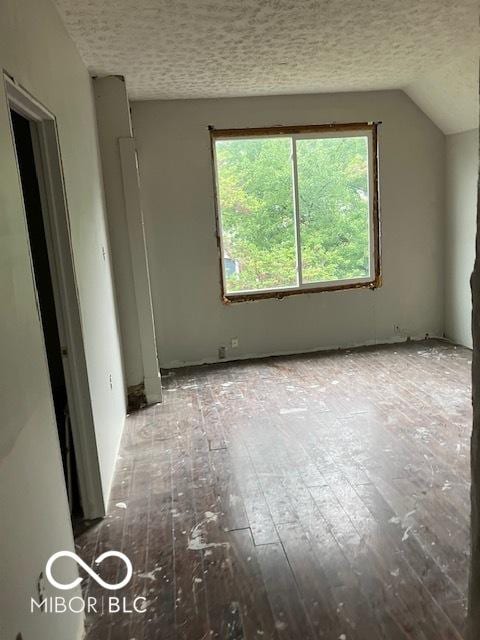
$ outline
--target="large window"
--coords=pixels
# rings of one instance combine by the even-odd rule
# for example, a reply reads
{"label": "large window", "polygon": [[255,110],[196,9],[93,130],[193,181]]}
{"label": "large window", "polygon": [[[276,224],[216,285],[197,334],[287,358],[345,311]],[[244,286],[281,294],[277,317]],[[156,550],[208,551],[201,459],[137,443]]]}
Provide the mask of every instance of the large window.
{"label": "large window", "polygon": [[378,286],[380,278],[376,132],[376,124],[324,125],[308,127],[275,127],[267,129],[233,130],[212,130],[216,183],[217,217],[224,297],[233,300],[278,296],[320,290]]}

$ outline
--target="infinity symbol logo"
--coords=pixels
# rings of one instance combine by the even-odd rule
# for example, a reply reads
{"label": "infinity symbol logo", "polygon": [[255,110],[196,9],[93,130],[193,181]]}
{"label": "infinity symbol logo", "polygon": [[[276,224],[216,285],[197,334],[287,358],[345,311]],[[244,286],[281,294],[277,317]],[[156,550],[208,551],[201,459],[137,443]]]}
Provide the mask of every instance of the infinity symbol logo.
{"label": "infinity symbol logo", "polygon": [[120,552],[111,550],[103,553],[95,559],[95,564],[99,565],[103,560],[109,557],[117,557],[124,561],[127,568],[127,573],[125,577],[121,582],[113,584],[107,583],[97,574],[79,557],[74,553],[70,551],[60,551],[52,555],[47,562],[45,571],[47,578],[52,585],[61,590],[67,590],[72,589],[77,586],[82,582],[82,578],[78,577],[70,583],[66,584],[59,583],[52,575],[52,567],[56,560],[61,557],[67,557],[71,558],[87,572],[99,585],[108,590],[113,590],[120,589],[126,585],[130,580],[132,576],[133,570],[131,562],[127,556]]}

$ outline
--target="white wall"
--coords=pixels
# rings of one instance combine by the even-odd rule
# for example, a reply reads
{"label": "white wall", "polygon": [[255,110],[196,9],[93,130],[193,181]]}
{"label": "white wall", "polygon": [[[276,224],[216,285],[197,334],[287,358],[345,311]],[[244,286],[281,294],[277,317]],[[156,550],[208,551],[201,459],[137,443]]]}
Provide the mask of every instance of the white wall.
{"label": "white wall", "polygon": [[[112,249],[112,260],[122,342],[124,366],[128,388],[142,384],[148,404],[161,401],[162,395],[150,286],[149,271],[145,247],[143,212],[141,208],[138,169],[134,138],[132,134],[129,102],[124,78],[120,76],[96,77],[93,82],[98,128],[99,143],[102,161],[108,223]],[[138,390],[134,388],[134,397]]]}
{"label": "white wall", "polygon": [[[229,346],[231,337],[239,337],[239,348],[226,351],[229,358],[381,342],[443,333],[443,293],[444,135],[402,91],[351,94],[290,96],[202,100],[133,102],[132,107],[133,128],[137,142],[159,353],[162,366],[177,366],[186,363],[216,361],[219,345]],[[376,291],[355,290],[293,296],[280,301],[275,299],[225,305],[221,302],[215,230],[213,187],[208,124],[219,128],[263,126],[277,124],[312,124],[332,121],[345,122],[380,120],[380,178],[384,285]]]}
{"label": "white wall", "polygon": [[472,309],[470,283],[470,278],[473,268],[475,253],[478,165],[478,129],[446,137],[446,225],[445,250],[446,256],[445,273],[446,281],[445,304],[445,322],[446,336],[459,344],[472,347],[471,315]]}
{"label": "white wall", "polygon": [[[73,543],[41,331],[35,302],[22,200],[9,124],[4,88],[0,82],[0,298],[2,302],[0,317],[0,405],[2,409],[0,438],[0,638],[13,640],[20,631],[26,640],[72,640],[80,634],[82,619],[79,615],[29,614],[30,597],[36,597],[36,582],[49,556],[57,550],[73,548]],[[124,420],[124,392],[111,280],[91,85],[89,77],[50,0],[2,0],[0,27],[0,66],[57,116],[86,351],[86,356],[104,493],[108,495],[118,445]],[[77,570],[70,565],[65,570],[71,574]],[[102,247],[106,250],[106,261],[102,254]],[[112,375],[113,390],[108,383]]]}
{"label": "white wall", "polygon": [[112,261],[122,343],[124,369],[127,387],[143,383],[144,375],[132,265],[122,180],[122,174],[118,138],[132,136],[129,108],[124,79],[118,76],[93,79],[93,87],[98,127],[99,144],[101,153],[109,234],[112,252]]}

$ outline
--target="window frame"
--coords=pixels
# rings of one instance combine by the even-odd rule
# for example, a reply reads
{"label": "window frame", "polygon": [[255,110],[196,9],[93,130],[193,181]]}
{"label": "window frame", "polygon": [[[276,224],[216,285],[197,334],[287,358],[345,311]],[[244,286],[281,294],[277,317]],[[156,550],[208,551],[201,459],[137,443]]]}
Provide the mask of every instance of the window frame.
{"label": "window frame", "polygon": [[[288,296],[306,293],[315,293],[353,289],[376,289],[382,285],[381,266],[379,194],[378,175],[378,122],[354,123],[264,127],[260,128],[219,129],[209,126],[214,187],[214,203],[217,245],[220,269],[221,299],[225,303],[241,302],[272,298],[281,299]],[[224,261],[222,223],[219,199],[219,190],[216,151],[216,141],[243,138],[257,139],[269,137],[287,137],[292,139],[292,181],[294,212],[295,243],[297,263],[298,284],[269,289],[228,292]],[[343,280],[303,283],[302,278],[300,218],[298,199],[298,168],[296,160],[296,141],[308,138],[354,137],[356,133],[360,137],[367,137],[368,143],[369,171],[369,212],[370,274],[362,278]]]}

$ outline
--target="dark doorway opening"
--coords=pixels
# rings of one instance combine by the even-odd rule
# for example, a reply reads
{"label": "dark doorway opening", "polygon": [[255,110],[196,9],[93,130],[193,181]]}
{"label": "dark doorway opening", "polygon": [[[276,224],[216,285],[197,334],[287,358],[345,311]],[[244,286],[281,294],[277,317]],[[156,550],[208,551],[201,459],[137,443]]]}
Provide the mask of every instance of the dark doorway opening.
{"label": "dark doorway opening", "polygon": [[82,516],[75,457],[74,452],[67,391],[63,359],[67,352],[61,342],[52,276],[52,266],[50,262],[43,209],[33,143],[31,122],[11,109],[11,116],[23,194],[32,261],[42,324],[50,380],[64,473],[71,515],[75,519]]}

